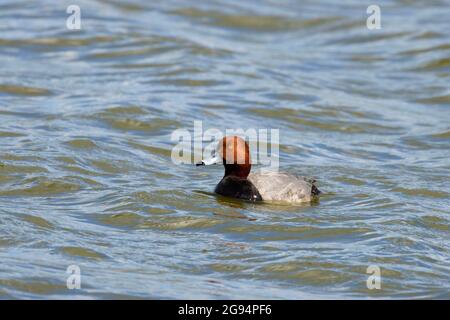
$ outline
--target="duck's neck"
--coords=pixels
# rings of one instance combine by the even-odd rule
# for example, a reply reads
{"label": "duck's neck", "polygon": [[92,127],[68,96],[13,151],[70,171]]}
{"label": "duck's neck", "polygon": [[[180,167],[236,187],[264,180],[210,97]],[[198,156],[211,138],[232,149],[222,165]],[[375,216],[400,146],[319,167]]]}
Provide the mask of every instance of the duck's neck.
{"label": "duck's neck", "polygon": [[224,163],[225,171],[224,177],[230,176],[234,176],[245,179],[247,178],[249,174],[251,169],[251,165],[249,164],[225,164]]}

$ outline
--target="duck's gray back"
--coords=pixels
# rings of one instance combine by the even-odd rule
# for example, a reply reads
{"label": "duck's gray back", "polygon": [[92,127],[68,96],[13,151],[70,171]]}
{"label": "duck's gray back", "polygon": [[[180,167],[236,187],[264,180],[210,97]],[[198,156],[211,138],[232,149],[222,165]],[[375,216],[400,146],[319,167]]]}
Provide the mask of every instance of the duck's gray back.
{"label": "duck's gray back", "polygon": [[315,195],[313,189],[317,190],[314,185],[314,180],[308,178],[281,172],[266,172],[262,173],[251,173],[247,178],[255,185],[264,201],[274,201],[298,203],[311,201]]}

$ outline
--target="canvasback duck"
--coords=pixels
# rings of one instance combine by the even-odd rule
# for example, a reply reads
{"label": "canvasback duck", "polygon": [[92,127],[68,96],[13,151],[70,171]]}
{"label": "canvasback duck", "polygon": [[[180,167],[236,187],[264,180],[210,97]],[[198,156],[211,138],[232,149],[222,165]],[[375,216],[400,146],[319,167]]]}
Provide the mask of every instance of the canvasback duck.
{"label": "canvasback duck", "polygon": [[250,173],[251,165],[249,147],[245,140],[237,136],[228,136],[219,141],[215,155],[210,159],[202,160],[197,166],[204,165],[223,164],[225,168],[225,175],[215,188],[215,193],[225,196],[252,201],[268,201],[298,203],[302,203],[309,202],[317,198],[321,193],[315,185],[315,180],[295,175],[277,172],[255,173]]}

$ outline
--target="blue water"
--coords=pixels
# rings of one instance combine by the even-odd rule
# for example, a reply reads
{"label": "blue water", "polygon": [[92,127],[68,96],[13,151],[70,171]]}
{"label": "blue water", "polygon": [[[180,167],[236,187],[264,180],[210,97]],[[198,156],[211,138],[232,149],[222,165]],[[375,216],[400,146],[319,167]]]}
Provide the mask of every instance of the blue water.
{"label": "blue water", "polygon": [[[450,1],[378,1],[381,11],[381,29],[368,30],[366,24],[368,1],[190,1],[76,1],[81,10],[81,30],[68,30],[66,8],[74,1],[0,1],[0,298],[39,299],[169,298],[278,299],[324,298],[449,298],[450,116]],[[280,170],[316,178],[324,195],[317,204],[298,206],[242,203],[217,197],[211,192],[224,173],[222,167],[204,168],[172,163],[173,130],[185,129],[193,133],[194,121],[202,121],[203,128],[279,129]],[[81,289],[67,289],[68,266],[80,266]],[[367,267],[381,268],[381,288],[369,290]]]}

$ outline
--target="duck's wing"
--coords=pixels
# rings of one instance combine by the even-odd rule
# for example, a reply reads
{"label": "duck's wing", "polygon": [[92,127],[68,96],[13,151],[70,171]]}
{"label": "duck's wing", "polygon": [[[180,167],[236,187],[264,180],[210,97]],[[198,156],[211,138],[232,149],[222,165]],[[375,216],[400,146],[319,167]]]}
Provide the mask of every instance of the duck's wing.
{"label": "duck's wing", "polygon": [[248,179],[253,183],[260,193],[263,199],[264,200],[271,201],[302,202],[308,202],[321,193],[314,184],[315,180],[310,178],[279,172],[267,172],[265,173],[253,173],[249,175]]}

